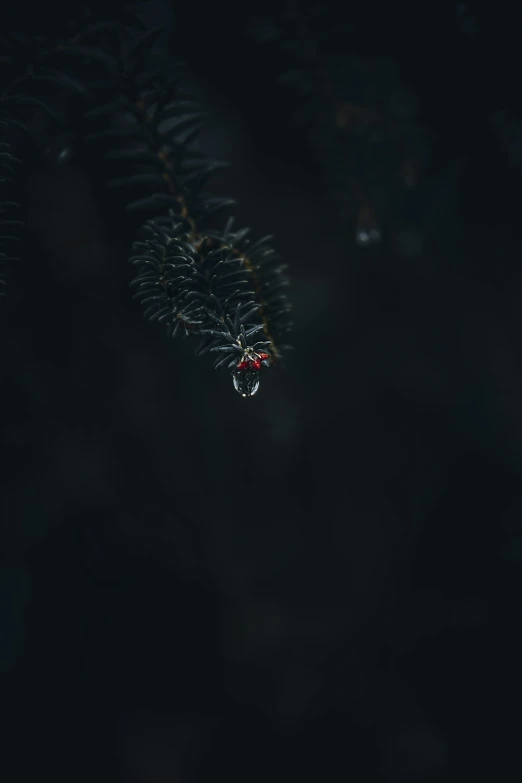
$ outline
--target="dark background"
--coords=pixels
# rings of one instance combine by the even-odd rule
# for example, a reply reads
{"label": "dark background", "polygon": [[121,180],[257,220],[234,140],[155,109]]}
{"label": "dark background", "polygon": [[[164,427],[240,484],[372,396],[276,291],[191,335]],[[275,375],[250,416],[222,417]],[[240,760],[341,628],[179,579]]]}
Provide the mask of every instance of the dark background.
{"label": "dark background", "polygon": [[[257,397],[243,401],[227,377],[193,355],[191,341],[170,343],[155,324],[147,323],[129,293],[128,246],[104,220],[86,171],[76,164],[49,163],[31,174],[30,233],[23,262],[9,270],[8,296],[0,307],[2,432],[0,640],[3,781],[208,781],[351,780],[358,781],[474,780],[486,770],[491,779],[516,779],[520,771],[518,677],[520,616],[522,417],[522,288],[518,138],[520,59],[515,20],[477,5],[454,16],[450,5],[350,6],[354,45],[362,56],[390,58],[419,99],[419,116],[434,138],[431,165],[406,218],[425,236],[421,254],[403,254],[386,237],[377,249],[360,249],[338,220],[319,176],[294,133],[278,123],[278,100],[261,53],[244,37],[245,20],[275,8],[259,3],[241,11],[227,2],[212,8],[197,2],[177,8],[172,40],[192,75],[195,92],[213,113],[201,140],[202,149],[233,164],[213,185],[214,192],[236,197],[237,225],[251,225],[255,235],[270,233],[291,270],[295,328],[286,367],[264,373]],[[167,2],[149,10],[151,22],[168,20],[171,8]]]}

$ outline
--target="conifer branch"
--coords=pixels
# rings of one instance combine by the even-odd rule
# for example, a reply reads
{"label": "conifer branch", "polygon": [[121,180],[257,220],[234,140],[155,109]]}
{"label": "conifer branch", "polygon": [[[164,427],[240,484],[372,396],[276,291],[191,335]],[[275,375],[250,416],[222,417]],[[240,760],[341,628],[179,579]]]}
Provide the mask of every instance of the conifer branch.
{"label": "conifer branch", "polygon": [[[162,29],[144,30],[139,18],[125,16],[125,21],[86,18],[80,23],[66,25],[67,34],[50,43],[39,39],[36,47],[26,46],[26,63],[20,55],[10,60],[12,78],[2,94],[3,108],[13,116],[20,129],[34,139],[43,155],[48,139],[59,132],[70,147],[85,150],[100,165],[95,172],[126,206],[143,224],[133,245],[131,260],[139,272],[131,283],[148,319],[162,323],[171,337],[179,333],[201,338],[197,354],[215,353],[214,367],[226,366],[233,374],[235,388],[244,396],[253,396],[259,384],[259,368],[271,366],[284,355],[281,340],[290,329],[286,271],[271,246],[271,237],[250,241],[248,228],[234,232],[231,218],[221,230],[210,227],[210,218],[234,202],[227,198],[214,198],[202,188],[225,164],[208,159],[193,147],[205,115],[183,88],[182,67],[161,49]],[[34,128],[35,112],[39,119],[39,129]]]}

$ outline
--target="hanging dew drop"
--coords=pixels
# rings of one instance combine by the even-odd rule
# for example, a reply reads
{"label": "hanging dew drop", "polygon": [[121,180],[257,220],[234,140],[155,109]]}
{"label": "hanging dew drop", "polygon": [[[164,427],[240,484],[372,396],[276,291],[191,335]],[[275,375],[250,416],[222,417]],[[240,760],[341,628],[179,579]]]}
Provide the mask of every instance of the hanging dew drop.
{"label": "hanging dew drop", "polygon": [[258,390],[260,383],[259,372],[256,370],[237,370],[233,372],[233,383],[235,390],[244,397],[252,397]]}
{"label": "hanging dew drop", "polygon": [[358,214],[355,235],[355,242],[362,247],[366,247],[380,243],[381,237],[381,231],[375,216],[373,207],[368,205],[361,208]]}
{"label": "hanging dew drop", "polygon": [[370,236],[369,232],[363,229],[357,229],[356,234],[356,243],[360,246],[366,246],[370,244]]}

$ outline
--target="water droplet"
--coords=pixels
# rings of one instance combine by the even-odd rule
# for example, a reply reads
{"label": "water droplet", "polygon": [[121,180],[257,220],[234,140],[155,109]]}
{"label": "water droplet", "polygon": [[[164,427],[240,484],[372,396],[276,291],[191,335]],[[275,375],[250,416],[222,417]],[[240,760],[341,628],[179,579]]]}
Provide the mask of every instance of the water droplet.
{"label": "water droplet", "polygon": [[244,397],[251,397],[257,392],[260,383],[259,372],[254,370],[241,370],[233,372],[233,384],[235,389]]}
{"label": "water droplet", "polygon": [[356,232],[356,243],[360,246],[366,247],[367,246],[380,243],[381,237],[381,233],[377,226],[368,230],[359,228]]}
{"label": "water droplet", "polygon": [[364,206],[359,210],[355,235],[355,242],[360,246],[365,247],[379,243],[381,239],[381,232],[374,213],[373,207],[369,206]]}
{"label": "water droplet", "polygon": [[356,243],[361,246],[366,246],[370,244],[370,233],[363,229],[357,229],[356,234]]}

